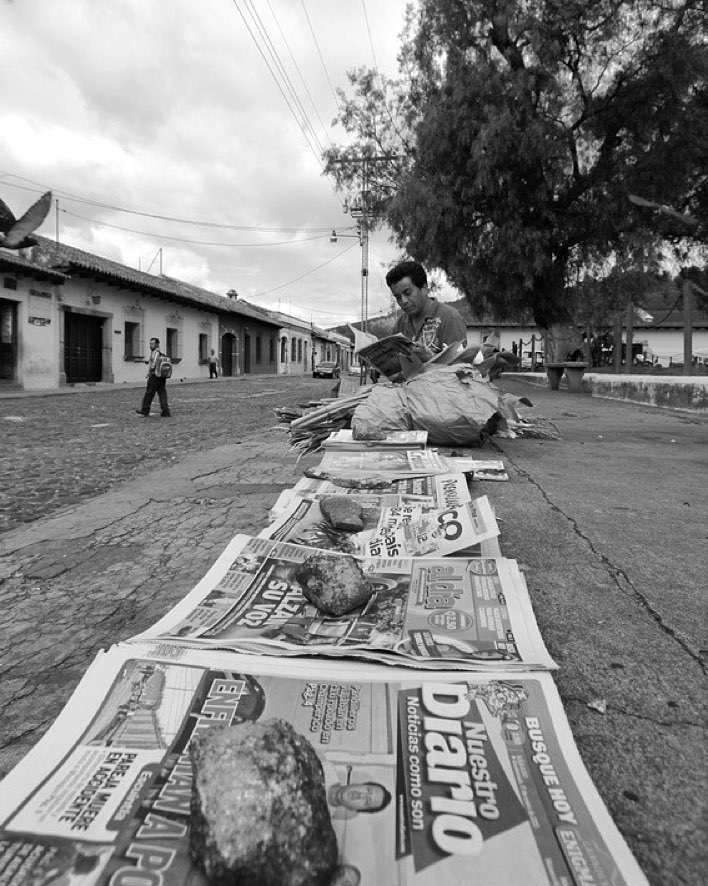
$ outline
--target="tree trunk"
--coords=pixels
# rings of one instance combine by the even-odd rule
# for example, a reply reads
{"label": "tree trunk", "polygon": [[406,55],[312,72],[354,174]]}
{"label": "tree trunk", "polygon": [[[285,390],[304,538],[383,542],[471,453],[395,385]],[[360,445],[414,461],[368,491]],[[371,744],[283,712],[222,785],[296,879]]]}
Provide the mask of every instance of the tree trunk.
{"label": "tree trunk", "polygon": [[633,358],[633,329],[634,305],[632,301],[628,301],[626,309],[626,338],[625,361],[624,373],[628,374],[632,372]]}
{"label": "tree trunk", "polygon": [[545,362],[566,362],[572,353],[579,350],[582,352],[584,344],[576,322],[569,310],[565,282],[566,261],[562,258],[557,258],[544,274],[537,277],[534,282],[534,319],[544,335],[545,343]]}
{"label": "tree trunk", "polygon": [[693,364],[693,339],[692,335],[693,319],[693,297],[692,284],[688,279],[684,279],[683,284],[683,345],[684,356],[683,375],[691,375],[693,371],[692,362]]}
{"label": "tree trunk", "polygon": [[620,374],[622,362],[622,330],[623,326],[622,317],[622,312],[619,311],[615,313],[613,325],[613,370],[615,374]]}

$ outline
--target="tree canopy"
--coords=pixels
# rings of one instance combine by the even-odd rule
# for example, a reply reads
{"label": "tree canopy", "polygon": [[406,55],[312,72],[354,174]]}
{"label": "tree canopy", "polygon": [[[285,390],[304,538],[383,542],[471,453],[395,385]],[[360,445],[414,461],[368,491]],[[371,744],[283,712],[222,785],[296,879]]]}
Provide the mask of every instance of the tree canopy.
{"label": "tree canopy", "polygon": [[708,22],[705,0],[422,0],[411,12],[399,59],[400,78],[390,82],[365,69],[349,73],[355,94],[345,99],[340,119],[354,138],[354,144],[327,152],[327,169],[343,187],[353,187],[361,168],[346,159],[384,154],[394,158],[369,169],[378,201],[402,251],[431,267],[440,268],[477,309],[490,309],[500,317],[530,312],[542,328],[571,320],[565,291],[569,269],[645,248],[667,234],[654,224],[651,211],[628,200],[630,193],[705,219],[708,172]]}

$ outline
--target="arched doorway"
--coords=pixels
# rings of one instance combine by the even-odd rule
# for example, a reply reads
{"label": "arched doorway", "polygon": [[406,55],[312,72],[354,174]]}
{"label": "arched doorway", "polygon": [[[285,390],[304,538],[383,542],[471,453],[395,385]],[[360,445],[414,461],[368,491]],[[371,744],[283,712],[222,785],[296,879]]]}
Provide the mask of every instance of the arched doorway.
{"label": "arched doorway", "polygon": [[221,339],[221,350],[220,359],[222,376],[229,377],[234,376],[234,366],[235,354],[234,354],[236,338],[234,334],[230,333],[225,333]]}

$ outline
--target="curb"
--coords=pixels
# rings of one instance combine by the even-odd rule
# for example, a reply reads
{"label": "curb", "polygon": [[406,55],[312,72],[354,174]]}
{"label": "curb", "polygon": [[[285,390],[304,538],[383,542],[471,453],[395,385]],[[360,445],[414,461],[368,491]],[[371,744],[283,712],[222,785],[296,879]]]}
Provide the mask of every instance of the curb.
{"label": "curb", "polygon": [[[582,379],[582,392],[594,397],[677,411],[702,412],[708,416],[708,376],[674,376],[616,375],[593,373],[587,373]],[[519,373],[505,372],[502,376],[549,390],[546,373]],[[568,392],[567,380],[564,375],[561,381],[560,390]]]}

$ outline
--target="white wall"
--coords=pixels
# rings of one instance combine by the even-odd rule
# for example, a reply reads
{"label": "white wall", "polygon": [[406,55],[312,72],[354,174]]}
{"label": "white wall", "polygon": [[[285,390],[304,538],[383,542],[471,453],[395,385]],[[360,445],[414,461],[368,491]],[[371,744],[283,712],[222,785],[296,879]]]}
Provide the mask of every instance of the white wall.
{"label": "white wall", "polygon": [[[657,358],[662,365],[668,366],[670,362],[677,363],[683,363],[684,346],[683,330],[657,330],[645,328],[638,329],[633,330],[633,343],[645,343],[653,356]],[[694,330],[692,340],[692,353],[702,362],[708,359],[708,330]],[[626,335],[622,337],[626,340]]]}
{"label": "white wall", "polygon": [[[21,276],[17,281],[17,290],[0,289],[1,298],[16,303],[17,331],[16,345],[17,350],[16,380],[25,390],[40,390],[59,387],[57,368],[59,358],[56,301],[56,294],[60,287],[44,282],[40,282]],[[5,276],[14,277],[10,273]]]}
{"label": "white wall", "polygon": [[[673,363],[683,362],[683,331],[679,329],[656,329],[635,327],[633,331],[633,343],[645,343],[662,365],[669,366],[670,357]],[[500,334],[500,350],[512,350],[512,345],[522,339],[524,353],[531,350],[530,342],[532,334],[536,336],[535,351],[544,351],[543,339],[538,329],[531,327],[497,327],[496,331]],[[708,329],[693,329],[693,354],[701,360],[708,360]],[[480,345],[483,339],[492,331],[492,327],[467,327],[467,346]],[[626,331],[622,339],[626,341]]]}
{"label": "white wall", "polygon": [[[143,348],[138,356],[147,358],[149,354],[149,338],[159,337],[161,350],[168,351],[167,327],[177,328],[177,354],[172,354],[174,366],[173,377],[195,378],[208,377],[208,366],[200,363],[199,346],[199,334],[207,334],[207,351],[219,348],[219,334],[218,315],[209,311],[181,305],[150,296],[141,296],[130,290],[108,286],[104,283],[78,278],[67,281],[61,289],[57,322],[60,352],[62,346],[65,308],[72,308],[75,312],[103,317],[103,381],[117,383],[142,382],[147,374],[144,362],[125,358],[125,320],[140,323]],[[58,371],[64,372],[61,364]]]}
{"label": "white wall", "polygon": [[500,344],[499,349],[511,351],[514,344],[518,346],[519,338],[523,341],[523,351],[531,350],[531,336],[536,335],[535,351],[543,351],[543,341],[539,331],[534,327],[493,327],[467,326],[467,347],[481,345],[483,341],[492,331],[496,331],[500,337]]}

